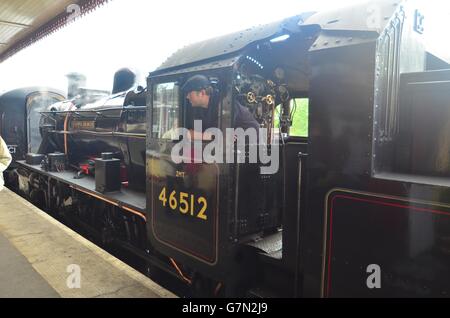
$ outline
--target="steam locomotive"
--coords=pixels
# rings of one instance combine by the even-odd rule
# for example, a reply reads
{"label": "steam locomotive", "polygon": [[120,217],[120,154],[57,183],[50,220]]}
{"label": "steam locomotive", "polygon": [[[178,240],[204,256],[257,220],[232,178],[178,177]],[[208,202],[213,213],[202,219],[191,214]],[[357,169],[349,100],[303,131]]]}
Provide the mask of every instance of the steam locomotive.
{"label": "steam locomotive", "polygon": [[[450,185],[448,181],[450,170],[449,110],[450,65],[447,60],[431,52],[424,41],[426,16],[416,1],[382,1],[359,4],[345,10],[308,13],[188,46],[177,52],[148,76],[147,89],[129,90],[88,103],[62,102],[43,112],[40,124],[42,142],[36,154],[28,153],[26,162],[18,158],[13,173],[18,190],[48,211],[76,218],[101,235],[105,242],[115,242],[141,256],[153,266],[172,274],[196,290],[211,296],[302,297],[444,297],[450,295]],[[261,125],[272,132],[262,147],[279,152],[280,166],[277,172],[269,175],[260,173],[263,164],[243,163],[175,163],[171,154],[181,137],[170,135],[171,129],[189,126],[191,108],[181,88],[195,74],[207,75],[214,87],[218,125],[223,131],[233,126],[233,112],[238,101],[250,110]],[[295,137],[291,129],[295,119],[296,103],[300,99],[309,100],[308,135]],[[237,152],[233,144],[228,150]]]}

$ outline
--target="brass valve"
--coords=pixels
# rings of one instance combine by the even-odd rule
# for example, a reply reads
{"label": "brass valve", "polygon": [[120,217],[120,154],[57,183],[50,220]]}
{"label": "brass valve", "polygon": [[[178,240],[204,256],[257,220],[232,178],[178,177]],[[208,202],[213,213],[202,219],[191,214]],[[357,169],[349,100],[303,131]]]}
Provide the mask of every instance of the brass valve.
{"label": "brass valve", "polygon": [[254,93],[252,92],[248,92],[247,95],[247,101],[250,103],[255,103],[256,101],[256,97]]}
{"label": "brass valve", "polygon": [[266,105],[273,106],[275,103],[275,99],[272,95],[268,95],[261,100],[266,103],[268,104]]}

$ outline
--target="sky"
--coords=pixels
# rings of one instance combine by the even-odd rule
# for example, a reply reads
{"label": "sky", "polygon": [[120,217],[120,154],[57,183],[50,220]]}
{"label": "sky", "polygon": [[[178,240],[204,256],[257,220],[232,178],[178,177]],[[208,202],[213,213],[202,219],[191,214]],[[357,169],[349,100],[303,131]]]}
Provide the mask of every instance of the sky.
{"label": "sky", "polygon": [[[236,31],[255,25],[267,23],[308,11],[319,11],[324,9],[345,6],[361,0],[279,0],[275,1],[263,0],[173,0],[169,1],[147,0],[113,0],[104,6],[40,41],[0,64],[0,92],[20,87],[37,85],[53,87],[65,91],[67,87],[65,75],[71,72],[78,72],[87,75],[87,87],[94,89],[111,90],[114,72],[123,67],[130,67],[138,73],[143,85],[146,75],[164,62],[166,58],[179,49],[188,44]],[[440,11],[447,12],[450,21],[450,4],[443,0],[430,0],[426,3],[436,2]]]}

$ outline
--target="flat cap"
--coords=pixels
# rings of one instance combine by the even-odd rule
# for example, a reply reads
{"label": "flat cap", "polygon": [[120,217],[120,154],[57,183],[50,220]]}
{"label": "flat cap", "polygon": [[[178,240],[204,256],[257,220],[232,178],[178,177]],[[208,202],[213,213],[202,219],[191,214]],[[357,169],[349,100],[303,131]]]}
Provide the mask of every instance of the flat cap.
{"label": "flat cap", "polygon": [[184,93],[188,93],[194,91],[199,91],[203,89],[207,88],[211,86],[211,82],[210,81],[206,76],[202,75],[194,75],[186,81],[186,82],[182,87],[182,89]]}

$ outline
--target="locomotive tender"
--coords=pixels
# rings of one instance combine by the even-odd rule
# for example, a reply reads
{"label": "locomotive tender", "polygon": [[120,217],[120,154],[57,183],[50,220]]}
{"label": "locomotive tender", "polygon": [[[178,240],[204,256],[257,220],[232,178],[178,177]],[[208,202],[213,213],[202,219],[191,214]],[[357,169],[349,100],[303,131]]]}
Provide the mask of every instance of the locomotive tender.
{"label": "locomotive tender", "polygon": [[[448,61],[433,54],[425,43],[426,17],[416,1],[383,1],[356,5],[345,10],[305,14],[188,46],[178,51],[149,76],[147,89],[116,94],[104,101],[74,109],[44,112],[41,128],[44,140],[39,151],[45,154],[60,152],[68,163],[65,169],[50,169],[18,160],[16,173],[20,190],[47,210],[75,217],[101,233],[105,241],[115,241],[142,256],[152,265],[178,276],[195,290],[221,296],[349,297],[444,296],[450,295],[450,194],[449,190],[450,154],[449,124],[450,68]],[[173,163],[171,150],[180,140],[170,130],[189,126],[191,108],[180,87],[195,74],[206,75],[213,83],[218,125],[221,130],[234,127],[233,114],[237,100],[249,108],[262,126],[273,130],[273,137],[263,146],[280,153],[280,169],[273,175],[261,174],[261,164],[223,163]],[[308,136],[292,136],[290,126],[299,99],[309,100]],[[367,285],[370,268],[380,269],[379,289]],[[120,191],[108,192],[108,182],[123,184]],[[280,142],[278,149],[269,145],[276,137]],[[107,186],[99,191],[99,179]]]}

